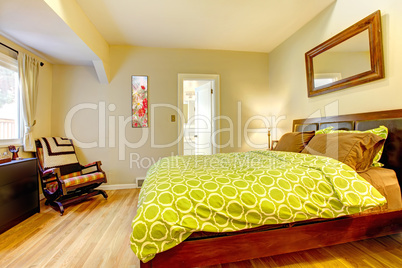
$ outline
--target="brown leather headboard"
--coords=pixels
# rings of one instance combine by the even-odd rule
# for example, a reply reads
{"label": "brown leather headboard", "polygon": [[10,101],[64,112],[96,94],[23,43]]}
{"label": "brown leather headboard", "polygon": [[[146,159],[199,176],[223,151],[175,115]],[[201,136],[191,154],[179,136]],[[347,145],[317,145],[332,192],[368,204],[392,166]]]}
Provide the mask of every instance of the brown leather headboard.
{"label": "brown leather headboard", "polygon": [[303,131],[314,130],[312,126],[313,126],[317,129],[321,129],[330,126],[334,126],[334,129],[366,130],[378,127],[382,125],[386,126],[388,128],[389,134],[384,146],[384,151],[380,160],[381,163],[383,163],[385,168],[393,169],[397,174],[400,185],[402,186],[402,109],[394,110],[344,115],[336,116],[332,117],[318,118],[298,119],[293,121],[293,131]]}

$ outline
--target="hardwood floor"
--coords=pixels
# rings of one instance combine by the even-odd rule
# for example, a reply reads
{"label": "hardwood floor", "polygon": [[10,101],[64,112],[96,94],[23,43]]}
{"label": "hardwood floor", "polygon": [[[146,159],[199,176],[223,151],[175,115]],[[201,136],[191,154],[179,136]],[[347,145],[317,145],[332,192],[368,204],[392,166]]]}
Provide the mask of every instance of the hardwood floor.
{"label": "hardwood floor", "polygon": [[129,235],[131,231],[131,222],[135,215],[139,189],[107,191],[109,197],[107,201],[101,196],[94,197],[82,203],[67,207],[63,216],[56,211],[41,202],[41,212],[33,216],[4,233],[0,235],[0,267],[139,267],[139,261],[129,247]]}
{"label": "hardwood floor", "polygon": [[[138,198],[139,190],[135,189],[107,191],[109,196],[108,201],[98,196],[82,203],[69,206],[63,216],[41,202],[41,212],[33,216],[4,233],[0,235],[0,267],[122,267],[139,268],[139,260],[130,249],[129,242],[129,236],[131,232],[131,222],[135,215]],[[211,266],[209,268],[273,267],[402,267],[402,233],[394,235],[323,248],[234,263]]]}

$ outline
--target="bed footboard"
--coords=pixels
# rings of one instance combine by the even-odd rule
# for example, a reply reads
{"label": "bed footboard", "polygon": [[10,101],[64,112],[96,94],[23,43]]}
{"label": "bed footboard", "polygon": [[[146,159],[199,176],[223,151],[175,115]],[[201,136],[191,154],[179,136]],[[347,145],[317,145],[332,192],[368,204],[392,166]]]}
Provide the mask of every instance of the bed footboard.
{"label": "bed footboard", "polygon": [[203,239],[192,241],[186,241],[167,251],[157,254],[154,259],[147,263],[141,263],[141,268],[176,267],[198,267],[264,257],[322,247],[393,234],[395,233],[402,232],[402,210],[371,215],[350,217],[342,218],[334,220],[308,224],[290,226],[286,228],[221,237]]}

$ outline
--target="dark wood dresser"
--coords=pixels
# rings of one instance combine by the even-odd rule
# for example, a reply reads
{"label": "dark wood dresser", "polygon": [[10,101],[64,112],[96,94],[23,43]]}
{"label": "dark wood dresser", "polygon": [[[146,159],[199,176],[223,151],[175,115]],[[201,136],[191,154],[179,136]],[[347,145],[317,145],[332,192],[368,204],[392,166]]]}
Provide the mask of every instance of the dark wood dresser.
{"label": "dark wood dresser", "polygon": [[29,158],[27,159],[17,160],[2,164],[0,164],[0,233],[2,233],[34,214],[40,212],[39,199],[39,189],[37,173],[36,158]]}

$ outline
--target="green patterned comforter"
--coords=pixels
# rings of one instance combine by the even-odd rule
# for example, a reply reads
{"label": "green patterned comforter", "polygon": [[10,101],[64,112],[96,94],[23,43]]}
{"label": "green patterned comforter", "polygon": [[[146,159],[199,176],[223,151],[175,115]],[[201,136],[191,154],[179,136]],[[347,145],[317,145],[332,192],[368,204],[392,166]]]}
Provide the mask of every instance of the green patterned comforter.
{"label": "green patterned comforter", "polygon": [[140,193],[137,214],[132,224],[133,230],[130,238],[132,251],[144,262],[151,260],[155,254],[169,249],[177,245],[196,231],[217,232],[230,232],[262,225],[292,222],[316,218],[332,218],[360,212],[366,209],[385,204],[386,200],[379,192],[347,165],[330,158],[305,154],[269,151],[250,151],[252,152],[220,154],[209,156],[180,156],[163,158],[150,168]]}

